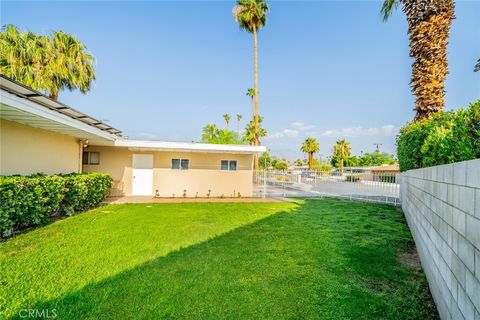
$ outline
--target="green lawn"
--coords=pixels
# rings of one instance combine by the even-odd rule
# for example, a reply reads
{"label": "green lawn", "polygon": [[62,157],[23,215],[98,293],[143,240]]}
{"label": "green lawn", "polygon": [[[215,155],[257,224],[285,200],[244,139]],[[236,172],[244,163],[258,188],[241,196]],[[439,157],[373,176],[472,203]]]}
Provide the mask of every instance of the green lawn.
{"label": "green lawn", "polygon": [[59,319],[97,319],[158,318],[208,319],[267,318],[368,319],[372,318],[405,319],[428,319],[437,317],[434,305],[429,297],[425,278],[420,270],[400,264],[398,256],[413,246],[403,215],[391,206],[328,200],[300,200],[296,203],[200,203],[111,205],[69,218],[21,235],[0,244],[0,318],[18,317],[21,309],[56,310]]}

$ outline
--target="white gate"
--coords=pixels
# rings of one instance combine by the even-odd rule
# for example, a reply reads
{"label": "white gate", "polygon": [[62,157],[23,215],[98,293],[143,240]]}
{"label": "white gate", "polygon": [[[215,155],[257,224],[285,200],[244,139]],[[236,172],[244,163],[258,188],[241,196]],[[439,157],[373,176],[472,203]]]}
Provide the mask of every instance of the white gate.
{"label": "white gate", "polygon": [[254,195],[264,197],[322,197],[327,196],[386,203],[395,204],[399,204],[399,173],[372,173],[358,172],[354,170],[345,170],[343,174],[338,170],[328,171],[306,170],[258,170],[254,172]]}

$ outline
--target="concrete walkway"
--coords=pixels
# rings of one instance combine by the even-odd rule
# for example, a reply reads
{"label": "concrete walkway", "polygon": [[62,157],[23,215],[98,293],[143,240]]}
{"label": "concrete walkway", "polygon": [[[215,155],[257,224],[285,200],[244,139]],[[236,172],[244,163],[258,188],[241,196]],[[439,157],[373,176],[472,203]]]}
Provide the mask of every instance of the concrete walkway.
{"label": "concrete walkway", "polygon": [[268,197],[262,198],[258,197],[244,198],[156,198],[149,196],[125,196],[123,197],[108,197],[104,202],[108,204],[140,203],[163,203],[202,202],[290,202],[293,200],[288,198],[276,197]]}

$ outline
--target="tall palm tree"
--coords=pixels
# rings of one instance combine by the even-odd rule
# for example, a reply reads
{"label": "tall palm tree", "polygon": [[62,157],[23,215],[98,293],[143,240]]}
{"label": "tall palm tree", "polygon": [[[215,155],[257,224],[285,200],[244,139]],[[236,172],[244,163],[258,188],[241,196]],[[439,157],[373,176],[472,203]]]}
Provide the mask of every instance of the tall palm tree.
{"label": "tall palm tree", "polygon": [[5,75],[34,89],[47,92],[51,98],[56,100],[59,92],[65,88],[71,90],[79,88],[82,93],[88,92],[95,77],[93,66],[95,60],[83,44],[74,37],[62,31],[54,32],[51,37],[39,36],[29,32],[20,32],[14,25],[5,25],[0,34],[0,72]]}
{"label": "tall palm tree", "polygon": [[416,103],[415,107],[416,113],[415,119],[419,120],[430,117],[433,113],[442,111],[444,107],[444,99],[445,93],[444,84],[448,71],[447,48],[449,33],[452,21],[454,18],[454,0],[385,0],[380,11],[385,22],[392,15],[392,11],[398,7],[399,3],[403,3],[403,8],[408,24],[408,30],[410,41],[410,56],[414,58],[414,62],[412,66],[412,74],[411,83],[412,91],[416,98]]}
{"label": "tall palm tree", "polygon": [[229,128],[229,123],[231,118],[229,114],[224,114],[223,117],[226,123],[226,129],[228,132]]}
{"label": "tall palm tree", "polygon": [[60,91],[66,88],[70,90],[77,88],[83,93],[88,92],[95,77],[93,66],[94,62],[93,56],[89,53],[84,45],[73,36],[62,31],[58,31],[53,34],[51,41],[53,53],[55,51],[55,57],[48,66],[51,76],[51,86],[49,89],[49,94],[52,99],[56,100]]}
{"label": "tall palm tree", "polygon": [[[239,24],[240,28],[245,30],[253,34],[254,56],[254,108],[255,138],[255,145],[259,145],[259,125],[258,90],[258,49],[257,32],[265,26],[267,19],[266,15],[269,9],[265,0],[237,0],[237,5],[233,8],[232,12],[235,19]],[[255,168],[258,168],[258,157],[255,157]]]}
{"label": "tall palm tree", "polygon": [[38,36],[28,31],[24,32],[20,32],[17,27],[10,25],[5,25],[0,33],[0,73],[37,90],[44,91],[48,89],[48,84],[46,83],[45,70],[43,67],[47,62],[47,52],[48,38]]}
{"label": "tall palm tree", "polygon": [[307,138],[302,144],[300,150],[303,152],[308,154],[308,162],[309,170],[313,170],[313,165],[314,153],[319,152],[319,145],[318,141],[314,138]]}
{"label": "tall palm tree", "polygon": [[237,119],[237,132],[239,138],[240,136],[240,122],[242,118],[242,115],[240,114],[238,114],[236,115]]}
{"label": "tall palm tree", "polygon": [[351,148],[350,143],[344,140],[338,140],[334,146],[333,149],[333,156],[338,158],[339,160],[340,158],[340,170],[342,177],[344,173],[344,164],[345,160],[349,158],[351,153]]}

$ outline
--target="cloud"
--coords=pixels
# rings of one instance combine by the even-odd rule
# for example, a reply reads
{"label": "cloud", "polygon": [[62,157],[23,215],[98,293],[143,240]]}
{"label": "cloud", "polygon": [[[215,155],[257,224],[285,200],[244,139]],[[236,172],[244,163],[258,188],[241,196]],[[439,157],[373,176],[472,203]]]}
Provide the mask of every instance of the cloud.
{"label": "cloud", "polygon": [[305,132],[305,131],[313,129],[315,127],[314,125],[306,124],[300,121],[296,121],[296,122],[291,123],[289,127],[280,131],[271,134],[266,138],[269,139],[279,139],[285,137],[290,138],[294,138],[298,136],[300,132]]}
{"label": "cloud", "polygon": [[393,125],[385,125],[379,128],[375,127],[365,128],[361,126],[330,130],[327,130],[318,134],[322,137],[328,137],[341,138],[365,136],[379,136],[377,135],[392,136],[398,132],[398,128]]}
{"label": "cloud", "polygon": [[140,132],[136,134],[133,134],[133,137],[138,139],[155,140],[159,139],[159,136],[157,134],[148,132]]}
{"label": "cloud", "polygon": [[383,133],[387,136],[393,136],[397,134],[399,130],[393,125],[386,125],[381,127]]}
{"label": "cloud", "polygon": [[297,136],[298,136],[299,133],[298,130],[290,129],[284,129],[284,130],[277,132],[274,133],[267,136],[266,139],[279,139],[284,137],[293,138]]}
{"label": "cloud", "polygon": [[292,138],[292,137],[296,137],[298,135],[298,131],[297,130],[289,129],[284,129],[283,132],[286,136]]}
{"label": "cloud", "polygon": [[298,121],[297,122],[293,122],[291,125],[291,127],[296,129],[300,131],[305,131],[313,129],[316,126],[312,125],[306,124],[302,122]]}

